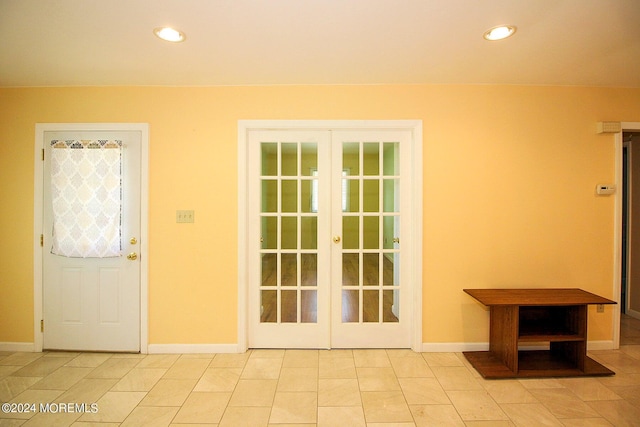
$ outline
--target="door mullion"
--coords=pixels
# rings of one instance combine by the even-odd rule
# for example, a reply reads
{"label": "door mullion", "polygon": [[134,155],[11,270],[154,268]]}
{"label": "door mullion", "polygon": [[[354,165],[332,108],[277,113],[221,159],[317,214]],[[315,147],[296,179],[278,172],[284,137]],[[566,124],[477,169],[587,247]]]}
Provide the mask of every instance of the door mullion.
{"label": "door mullion", "polygon": [[384,292],[383,288],[384,252],[384,183],[383,179],[384,171],[384,146],[383,142],[378,142],[378,174],[377,178],[378,194],[378,270],[378,283],[377,287],[378,295],[378,323],[380,324],[384,323]]}
{"label": "door mullion", "polygon": [[296,179],[296,221],[297,233],[296,256],[296,284],[295,288],[296,292],[296,323],[301,323],[302,319],[302,309],[301,305],[302,301],[301,294],[301,269],[302,229],[302,193],[301,189],[302,183],[301,179],[302,169],[302,163],[301,159],[302,153],[302,146],[299,140],[296,144],[296,170],[297,174]]}
{"label": "door mullion", "polygon": [[281,281],[282,275],[282,241],[283,227],[282,204],[282,155],[281,142],[276,142],[276,157],[277,171],[276,182],[277,188],[276,192],[277,196],[276,214],[278,218],[277,238],[276,249],[277,253],[276,262],[277,266],[276,273],[276,322],[279,326],[281,323],[282,313],[281,309],[282,303],[282,285]]}

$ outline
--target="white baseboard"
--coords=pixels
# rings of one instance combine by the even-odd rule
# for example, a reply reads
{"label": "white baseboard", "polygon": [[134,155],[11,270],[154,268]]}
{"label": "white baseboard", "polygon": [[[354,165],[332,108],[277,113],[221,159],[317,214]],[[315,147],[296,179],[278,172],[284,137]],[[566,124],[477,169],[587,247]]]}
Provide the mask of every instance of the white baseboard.
{"label": "white baseboard", "polygon": [[218,353],[240,353],[238,344],[148,344],[148,354],[183,354],[196,353],[200,354],[205,353],[209,354]]}
{"label": "white baseboard", "polygon": [[605,341],[588,341],[587,344],[587,349],[588,351],[593,350],[610,350],[614,349],[614,344],[613,340],[609,340]]}
{"label": "white baseboard", "polygon": [[421,352],[453,352],[476,351],[489,351],[489,343],[423,343]]}
{"label": "white baseboard", "polygon": [[0,351],[7,352],[35,352],[35,343],[13,342],[0,342]]}
{"label": "white baseboard", "polygon": [[[221,353],[241,353],[238,344],[148,344],[148,354],[200,354],[204,353],[208,354]],[[423,343],[420,352],[454,352],[477,351],[488,351],[489,347],[489,343]],[[35,352],[35,343],[12,342],[0,342],[0,351],[7,352]],[[609,350],[614,349],[612,340],[605,341],[589,341],[587,344],[587,350]],[[529,350],[537,349],[536,345],[525,348]]]}
{"label": "white baseboard", "polygon": [[634,318],[636,319],[640,319],[640,312],[635,310],[629,309],[628,309],[625,314],[629,315],[629,316]]}
{"label": "white baseboard", "polygon": [[[478,351],[489,351],[489,342],[483,343],[423,343],[421,352],[455,352]],[[609,350],[614,349],[613,340],[607,341],[587,341],[587,350]],[[537,345],[533,343],[529,345],[519,347],[520,350],[539,350],[548,349],[548,344],[541,343]]]}

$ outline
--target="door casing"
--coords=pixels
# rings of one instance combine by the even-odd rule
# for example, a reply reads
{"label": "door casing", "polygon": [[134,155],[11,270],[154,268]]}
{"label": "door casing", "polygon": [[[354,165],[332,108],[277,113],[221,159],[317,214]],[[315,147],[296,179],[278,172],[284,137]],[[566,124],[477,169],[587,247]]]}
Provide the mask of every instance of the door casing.
{"label": "door casing", "polygon": [[[612,327],[613,343],[612,348],[617,350],[620,346],[620,327],[621,311],[619,305],[621,297],[622,251],[622,217],[623,213],[621,192],[623,187],[623,132],[640,132],[640,122],[621,122],[621,132],[614,134],[615,148],[615,182],[617,190],[615,199],[614,226],[614,239],[613,292],[613,300],[617,302],[613,310],[613,323]],[[589,349],[602,349],[593,346]],[[602,348],[603,349],[610,349],[610,347]]]}
{"label": "door casing", "polygon": [[313,120],[239,120],[238,125],[238,352],[245,352],[248,347],[248,303],[249,281],[248,230],[248,223],[251,219],[248,213],[248,135],[250,131],[265,130],[386,130],[391,129],[412,131],[411,156],[411,178],[413,182],[412,190],[413,232],[415,237],[413,247],[409,249],[413,252],[415,259],[412,270],[409,274],[413,289],[413,318],[411,348],[416,351],[421,351],[422,347],[422,204],[423,197],[422,188],[423,179],[422,168],[422,120],[366,120],[362,121],[340,120],[335,121]]}
{"label": "door casing", "polygon": [[43,249],[40,244],[40,236],[44,234],[43,226],[44,216],[44,207],[43,203],[44,189],[43,183],[44,163],[42,159],[45,132],[52,131],[139,131],[141,136],[141,154],[140,171],[141,187],[140,191],[141,213],[140,252],[140,353],[148,353],[148,165],[149,133],[148,124],[143,123],[36,123],[34,159],[34,239],[33,243],[34,261],[34,339],[33,350],[40,353],[43,349],[43,334],[41,330],[41,321],[43,317]]}

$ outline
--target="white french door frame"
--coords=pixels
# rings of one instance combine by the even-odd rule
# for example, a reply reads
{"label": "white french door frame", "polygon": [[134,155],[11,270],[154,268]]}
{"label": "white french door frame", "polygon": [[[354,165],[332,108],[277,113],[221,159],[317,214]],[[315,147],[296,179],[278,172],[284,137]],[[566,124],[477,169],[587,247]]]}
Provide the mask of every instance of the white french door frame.
{"label": "white french door frame", "polygon": [[238,120],[238,127],[238,330],[238,352],[244,352],[248,349],[249,305],[249,250],[248,233],[250,217],[249,212],[249,174],[248,165],[249,153],[248,148],[250,131],[281,130],[312,130],[323,131],[346,130],[402,130],[411,132],[411,166],[410,177],[412,182],[411,191],[412,202],[411,207],[413,220],[412,229],[412,244],[407,250],[411,252],[413,259],[412,267],[409,272],[409,281],[412,293],[411,320],[411,348],[415,351],[422,351],[422,279],[423,187],[422,120],[360,120],[356,121],[346,120]]}
{"label": "white french door frame", "polygon": [[137,131],[141,134],[140,189],[141,214],[140,247],[140,304],[140,352],[144,354],[148,352],[148,194],[149,181],[148,176],[149,152],[149,126],[145,123],[37,123],[35,133],[34,178],[34,239],[33,243],[34,263],[34,336],[33,351],[40,353],[43,349],[43,335],[40,324],[44,314],[43,297],[43,254],[40,242],[40,236],[45,233],[43,229],[44,217],[44,184],[44,164],[42,160],[45,132],[54,131]]}

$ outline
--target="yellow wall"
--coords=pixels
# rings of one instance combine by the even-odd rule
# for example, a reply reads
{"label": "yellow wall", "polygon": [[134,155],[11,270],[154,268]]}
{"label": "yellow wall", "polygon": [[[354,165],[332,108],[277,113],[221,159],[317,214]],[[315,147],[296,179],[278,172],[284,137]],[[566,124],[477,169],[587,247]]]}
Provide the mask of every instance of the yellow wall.
{"label": "yellow wall", "polygon": [[[378,86],[5,88],[0,93],[0,342],[33,342],[33,172],[35,122],[147,122],[150,126],[149,343],[235,343],[237,335],[237,119],[422,119],[424,128],[424,176],[423,343],[486,342],[488,338],[487,311],[461,291],[467,287],[580,287],[612,298],[614,197],[594,197],[595,184],[614,182],[614,136],[595,134],[597,120],[640,121],[640,89],[497,86]],[[611,339],[611,308],[604,314],[590,313],[590,338],[600,340]],[[175,209],[195,209],[195,225],[175,224]]]}

